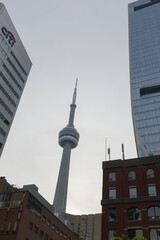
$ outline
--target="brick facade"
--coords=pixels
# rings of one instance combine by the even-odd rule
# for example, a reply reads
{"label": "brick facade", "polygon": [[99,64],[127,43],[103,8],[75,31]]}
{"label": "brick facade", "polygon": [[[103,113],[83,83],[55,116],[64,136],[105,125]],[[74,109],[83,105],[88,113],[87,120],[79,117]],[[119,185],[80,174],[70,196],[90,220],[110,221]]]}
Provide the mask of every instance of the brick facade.
{"label": "brick facade", "polygon": [[[0,196],[0,240],[38,240],[42,239],[47,240],[74,240],[78,238],[77,234],[73,233],[70,228],[66,225],[48,209],[37,199],[28,191],[20,190],[15,189],[15,192],[9,193],[5,193],[1,191]],[[0,178],[0,191],[3,187],[2,181],[5,185],[7,183],[4,178]]]}
{"label": "brick facade", "polygon": [[[160,156],[155,156],[153,157],[148,157],[136,159],[123,160],[119,160],[109,161],[103,162],[103,188],[101,206],[102,204],[102,240],[109,240],[109,231],[115,233],[119,236],[123,234],[127,234],[134,229],[142,231],[143,236],[147,237],[148,240],[153,240],[150,237],[150,230],[157,231],[160,227],[160,215],[152,218],[151,220],[148,216],[148,209],[155,206],[160,208]],[[141,217],[138,219],[130,220],[129,215],[129,210],[135,208],[140,210]],[[116,217],[109,219],[109,211],[112,211],[113,208],[116,213]],[[116,189],[116,196],[109,196],[110,189]],[[147,176],[147,170],[152,169],[155,176]],[[130,179],[129,174],[131,171],[135,173],[135,179]],[[129,188],[136,190],[136,195],[131,195]],[[110,173],[115,173],[115,179],[109,179]],[[156,188],[156,193],[151,194],[154,189],[152,188]],[[151,193],[148,192],[150,187],[151,187]]]}

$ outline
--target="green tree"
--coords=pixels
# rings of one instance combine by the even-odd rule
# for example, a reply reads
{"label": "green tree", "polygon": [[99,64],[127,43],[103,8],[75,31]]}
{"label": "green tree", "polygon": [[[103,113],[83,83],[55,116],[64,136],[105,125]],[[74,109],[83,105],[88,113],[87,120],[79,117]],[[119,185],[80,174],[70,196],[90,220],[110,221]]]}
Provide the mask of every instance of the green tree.
{"label": "green tree", "polygon": [[127,235],[123,234],[122,235],[121,237],[116,236],[111,238],[111,240],[128,240],[128,239]]}
{"label": "green tree", "polygon": [[136,236],[138,237],[135,237],[131,240],[146,240],[148,239],[142,236]]}
{"label": "green tree", "polygon": [[127,237],[129,236],[123,234],[121,237],[116,236],[111,238],[111,240],[146,240],[148,239],[142,236],[138,236],[131,239]]}

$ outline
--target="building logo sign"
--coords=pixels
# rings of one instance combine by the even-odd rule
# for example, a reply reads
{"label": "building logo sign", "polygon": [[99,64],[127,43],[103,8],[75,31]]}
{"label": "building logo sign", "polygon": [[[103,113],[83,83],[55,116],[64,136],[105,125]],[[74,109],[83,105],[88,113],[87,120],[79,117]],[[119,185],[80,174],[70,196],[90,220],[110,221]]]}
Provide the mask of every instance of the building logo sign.
{"label": "building logo sign", "polygon": [[1,30],[6,39],[8,39],[8,43],[12,46],[10,47],[13,47],[15,42],[16,42],[15,39],[15,38],[11,32],[9,31],[4,27],[2,27]]}

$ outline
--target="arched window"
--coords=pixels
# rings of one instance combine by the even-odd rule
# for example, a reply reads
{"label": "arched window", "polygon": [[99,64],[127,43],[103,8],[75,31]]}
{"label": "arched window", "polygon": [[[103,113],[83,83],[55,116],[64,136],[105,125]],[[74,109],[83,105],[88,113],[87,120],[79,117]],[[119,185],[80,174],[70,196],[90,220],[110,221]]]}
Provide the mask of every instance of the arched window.
{"label": "arched window", "polygon": [[141,210],[138,208],[131,208],[127,210],[127,213],[128,221],[137,221],[141,220]]}
{"label": "arched window", "polygon": [[136,173],[134,171],[130,171],[128,174],[128,179],[131,180],[135,180],[136,178]]}
{"label": "arched window", "polygon": [[147,169],[146,176],[147,174],[147,178],[154,178],[154,170],[152,169]]}
{"label": "arched window", "polygon": [[152,206],[148,208],[148,219],[160,219],[160,207],[156,206]]}

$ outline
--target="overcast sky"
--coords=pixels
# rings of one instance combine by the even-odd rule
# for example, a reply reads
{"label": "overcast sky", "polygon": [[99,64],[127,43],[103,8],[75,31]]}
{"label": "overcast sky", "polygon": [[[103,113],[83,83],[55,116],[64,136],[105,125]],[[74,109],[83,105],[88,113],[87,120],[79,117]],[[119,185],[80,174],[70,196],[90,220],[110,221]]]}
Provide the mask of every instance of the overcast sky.
{"label": "overcast sky", "polygon": [[130,101],[129,66],[128,39],[128,3],[133,2],[128,0],[45,0],[0,0],[4,4],[31,59],[33,65],[25,88],[0,161],[0,176],[6,176],[9,183],[16,184],[20,187],[26,184],[36,184],[39,188],[39,192],[52,204],[56,186],[62,153],[62,149],[58,144],[58,132],[67,125],[74,87],[76,78],[78,77],[77,104],[75,119],[75,126],[80,134],[80,139],[78,147],[72,151],[68,193],[67,212],[75,214],[94,213],[101,212],[102,182],[102,163],[105,159],[105,138],[107,138],[107,146],[111,148],[111,159],[122,159],[121,144],[124,143],[126,159],[137,157],[135,146],[132,121]]}

